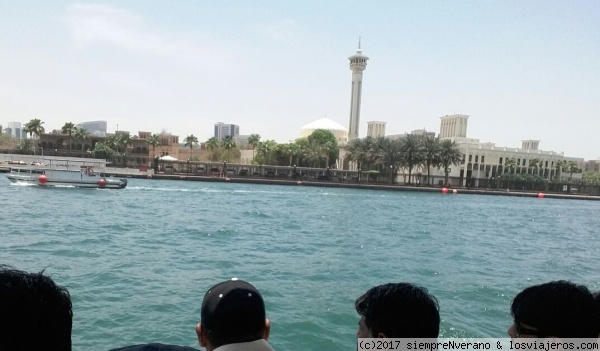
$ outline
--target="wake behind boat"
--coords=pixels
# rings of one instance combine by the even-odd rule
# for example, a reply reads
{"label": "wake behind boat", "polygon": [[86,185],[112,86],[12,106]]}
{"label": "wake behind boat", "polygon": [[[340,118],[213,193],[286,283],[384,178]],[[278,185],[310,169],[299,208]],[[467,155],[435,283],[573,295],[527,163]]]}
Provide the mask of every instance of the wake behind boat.
{"label": "wake behind boat", "polygon": [[41,186],[69,186],[85,188],[94,188],[121,189],[127,186],[127,179],[114,179],[101,176],[101,172],[105,169],[106,163],[101,161],[97,161],[62,159],[56,159],[45,159],[44,165],[31,167],[14,167],[6,177],[13,182],[20,182],[33,184]]}

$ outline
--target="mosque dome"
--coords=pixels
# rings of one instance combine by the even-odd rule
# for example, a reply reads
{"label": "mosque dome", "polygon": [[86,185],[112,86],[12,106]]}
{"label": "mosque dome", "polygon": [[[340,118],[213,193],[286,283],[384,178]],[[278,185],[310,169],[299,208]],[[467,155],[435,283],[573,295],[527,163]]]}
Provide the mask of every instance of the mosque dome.
{"label": "mosque dome", "polygon": [[301,129],[301,138],[308,137],[313,132],[318,129],[322,129],[330,131],[333,133],[339,143],[346,142],[348,137],[348,129],[336,122],[328,118],[322,118],[305,125]]}

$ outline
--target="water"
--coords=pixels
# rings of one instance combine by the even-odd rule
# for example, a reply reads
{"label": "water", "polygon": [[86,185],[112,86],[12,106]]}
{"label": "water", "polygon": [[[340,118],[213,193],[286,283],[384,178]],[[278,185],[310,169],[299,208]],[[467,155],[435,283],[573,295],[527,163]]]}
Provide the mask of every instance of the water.
{"label": "water", "polygon": [[125,190],[53,189],[14,185],[0,177],[0,261],[30,271],[45,269],[60,284],[69,287],[74,305],[73,350],[102,350],[135,343],[160,342],[198,347],[193,326],[198,322],[201,298],[211,285],[232,276],[251,281],[265,296],[268,317],[272,320],[271,342],[278,350],[353,350],[358,318],[353,306],[354,299],[376,284],[406,280],[426,287],[441,301],[442,337],[504,337],[511,322],[509,308],[512,297],[526,286],[558,279],[569,279],[586,285],[593,290],[600,289],[598,229],[600,225],[600,202],[544,199],[315,188],[132,179]]}

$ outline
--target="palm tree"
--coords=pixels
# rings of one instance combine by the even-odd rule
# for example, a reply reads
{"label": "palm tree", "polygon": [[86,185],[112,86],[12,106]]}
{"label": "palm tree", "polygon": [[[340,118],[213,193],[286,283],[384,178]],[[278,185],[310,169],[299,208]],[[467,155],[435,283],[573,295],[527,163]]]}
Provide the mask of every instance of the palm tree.
{"label": "palm tree", "polygon": [[251,134],[248,138],[247,143],[252,147],[253,153],[253,160],[255,155],[255,150],[257,147],[260,141],[260,137],[261,138],[259,134]]}
{"label": "palm tree", "polygon": [[536,174],[539,175],[539,167],[541,162],[539,159],[535,158],[529,161],[529,168],[533,169],[534,167],[536,170]]}
{"label": "palm tree", "polygon": [[69,136],[69,149],[71,152],[72,148],[72,135],[76,127],[74,123],[70,122],[68,122],[61,128],[61,132],[64,134],[68,134]]}
{"label": "palm tree", "polygon": [[357,164],[358,168],[368,168],[376,163],[378,155],[378,146],[383,138],[375,139],[371,137],[367,137],[362,139],[355,139],[349,142],[346,147],[349,159]]}
{"label": "palm tree", "polygon": [[505,172],[507,168],[510,174],[512,174],[514,167],[515,169],[516,164],[516,160],[513,158],[507,158],[505,161]]}
{"label": "palm tree", "polygon": [[226,161],[229,162],[230,155],[230,151],[236,147],[236,143],[232,136],[225,136],[221,142],[221,146],[226,152]]}
{"label": "palm tree", "polygon": [[161,143],[161,139],[159,135],[157,134],[152,134],[146,141],[148,144],[152,146],[152,150],[153,152],[152,157],[154,160],[155,156],[155,147],[160,145]]}
{"label": "palm tree", "polygon": [[26,123],[24,128],[23,130],[27,133],[29,133],[30,139],[34,134],[38,137],[45,132],[45,128],[41,125],[45,123],[36,118],[31,120],[27,123]]}
{"label": "palm tree", "polygon": [[554,166],[556,169],[556,173],[555,173],[560,183],[562,176],[562,168],[567,166],[567,164],[566,160],[559,160],[555,162]]}
{"label": "palm tree", "polygon": [[566,162],[566,169],[565,169],[569,174],[568,190],[570,193],[570,189],[572,178],[573,173],[577,172],[580,170],[577,162],[575,161],[570,161]]}
{"label": "palm tree", "polygon": [[184,139],[185,146],[189,146],[190,148],[190,159],[191,159],[194,145],[198,144],[198,138],[192,134],[191,134]]}
{"label": "palm tree", "polygon": [[208,139],[206,143],[206,146],[209,151],[212,151],[216,149],[220,146],[219,143],[219,141],[214,137],[212,137]]}
{"label": "palm tree", "polygon": [[377,162],[383,166],[387,171],[389,168],[389,180],[390,184],[393,184],[393,180],[397,169],[404,166],[405,159],[404,154],[402,140],[392,140],[388,138],[379,138],[375,140],[377,151]]}
{"label": "palm tree", "polygon": [[463,159],[463,155],[459,149],[457,144],[454,141],[447,139],[440,141],[441,150],[440,151],[440,165],[444,168],[445,178],[445,186],[449,186],[449,167],[452,165],[459,165]]}
{"label": "palm tree", "polygon": [[424,151],[420,136],[413,134],[408,134],[405,138],[400,139],[401,145],[401,149],[403,154],[404,162],[403,162],[406,167],[408,167],[408,184],[411,184],[411,176],[413,167],[421,163],[423,159]]}
{"label": "palm tree", "polygon": [[423,162],[427,169],[427,184],[430,185],[430,175],[431,167],[439,167],[440,160],[441,146],[439,138],[428,137],[426,135],[423,140]]}
{"label": "palm tree", "polygon": [[76,140],[81,141],[81,151],[84,152],[85,150],[85,140],[89,139],[90,137],[90,133],[84,128],[75,128],[73,134]]}

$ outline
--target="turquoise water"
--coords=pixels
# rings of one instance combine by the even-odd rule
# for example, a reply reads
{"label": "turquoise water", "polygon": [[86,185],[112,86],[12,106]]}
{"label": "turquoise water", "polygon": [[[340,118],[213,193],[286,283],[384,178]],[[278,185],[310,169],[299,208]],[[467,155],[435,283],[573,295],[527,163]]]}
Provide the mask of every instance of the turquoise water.
{"label": "turquoise water", "polygon": [[426,287],[441,301],[442,337],[503,337],[510,323],[509,307],[512,297],[526,286],[557,279],[569,279],[600,290],[599,255],[600,202],[487,196],[451,195],[346,189],[334,189],[132,179],[125,190],[100,190],[65,188],[48,189],[11,184],[2,176],[0,180],[0,261],[29,271],[47,270],[59,284],[69,287],[74,305],[73,350],[101,350],[135,343],[162,342],[198,347],[194,330],[203,293],[215,283],[235,276],[249,281],[260,289],[266,300],[268,317],[272,320],[271,342],[278,350],[353,350],[358,319],[353,306],[354,299],[375,284],[406,280]]}

